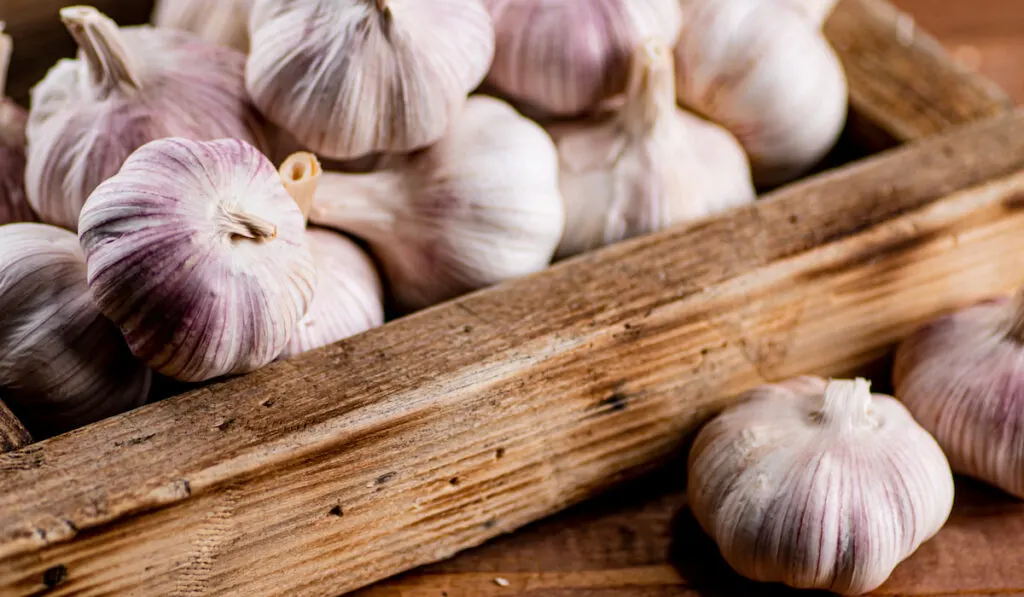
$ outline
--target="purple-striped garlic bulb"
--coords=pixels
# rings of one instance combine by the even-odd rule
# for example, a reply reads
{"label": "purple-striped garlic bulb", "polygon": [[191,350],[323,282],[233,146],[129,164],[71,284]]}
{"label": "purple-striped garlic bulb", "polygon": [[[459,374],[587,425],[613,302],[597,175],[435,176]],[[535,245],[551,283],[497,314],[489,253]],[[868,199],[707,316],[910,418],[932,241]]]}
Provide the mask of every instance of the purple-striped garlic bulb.
{"label": "purple-striped garlic bulb", "polygon": [[23,109],[5,96],[5,84],[13,47],[11,38],[4,33],[4,23],[0,20],[0,224],[15,222],[35,221],[36,217],[27,201],[24,188],[25,148],[26,144],[25,131],[27,116]]}
{"label": "purple-striped garlic bulb", "polygon": [[894,369],[895,393],[923,427],[934,435],[945,452],[954,471],[982,480],[1019,498],[1024,498],[1024,349],[1024,292],[1023,288],[1014,300],[1004,298],[986,301],[942,317],[920,329],[902,342],[897,351]]}
{"label": "purple-striped garlic bulb", "polygon": [[169,137],[181,137],[202,140],[237,138],[263,147],[263,122],[251,105],[244,89],[244,54],[235,50],[206,43],[191,34],[172,30],[135,27],[123,29],[92,7],[70,7],[61,10],[61,17],[80,47],[78,59],[60,61],[34,89],[27,132],[29,147],[26,181],[29,202],[43,221],[77,231],[80,208],[96,186],[117,172],[129,155],[148,141]]}
{"label": "purple-striped garlic bulb", "polygon": [[653,38],[636,47],[627,90],[620,106],[609,114],[591,120],[553,125],[548,128],[558,147],[560,162],[560,189],[566,204],[566,226],[557,257],[566,257],[716,213],[754,201],[756,195],[747,158],[741,146],[728,131],[676,107],[672,48],[661,39]]}
{"label": "purple-striped garlic bulb", "polygon": [[380,261],[396,304],[405,311],[424,308],[467,292],[542,270],[549,264],[563,232],[564,208],[558,185],[558,159],[554,145],[543,129],[500,100],[478,95],[469,100],[443,140],[421,152],[388,158],[380,171],[367,174],[324,173],[317,190],[310,217],[311,223],[344,231],[367,242]]}
{"label": "purple-striped garlic bulb", "polygon": [[197,382],[226,375],[246,373],[270,363],[282,353],[313,298],[316,281],[315,266],[306,241],[303,215],[284,187],[277,170],[255,147],[235,138],[202,143],[175,137],[148,143],[132,154],[118,173],[97,187],[82,210],[79,235],[87,259],[89,285],[102,312],[119,326],[135,356],[163,375],[182,381]]}
{"label": "purple-striped garlic bulb", "polygon": [[13,223],[0,226],[0,339],[0,391],[7,402],[38,438],[53,435],[129,410],[145,402],[151,382],[151,371],[134,358],[116,326],[106,319],[93,301],[87,281],[85,256],[74,233],[50,225],[31,223]]}
{"label": "purple-striped garlic bulb", "polygon": [[430,145],[441,138],[468,95],[484,79],[493,55],[494,33],[491,20],[479,0],[294,0],[256,0],[250,23],[251,47],[246,73],[247,87],[258,108],[273,122],[294,135],[301,144],[328,158],[346,160],[377,152],[407,152]]}
{"label": "purple-striped garlic bulb", "polygon": [[742,575],[758,581],[783,583],[797,588],[820,589],[852,595],[868,592],[884,583],[894,568],[943,527],[953,505],[954,486],[949,464],[935,440],[915,422],[906,408],[891,397],[871,393],[867,380],[826,380],[815,377],[801,377],[751,390],[704,427],[695,439],[688,465],[688,502],[698,523],[714,539],[727,563]]}
{"label": "purple-striped garlic bulb", "polygon": [[176,29],[193,33],[207,42],[234,48],[243,52],[249,52],[248,22],[254,0],[157,0],[152,19],[154,26]]}
{"label": "purple-striped garlic bulb", "polygon": [[657,37],[672,45],[678,40],[681,24],[680,0],[483,0],[493,19],[496,32],[496,51],[487,82],[507,98],[555,116],[576,116],[596,108],[602,101],[625,91],[634,49],[649,37]]}

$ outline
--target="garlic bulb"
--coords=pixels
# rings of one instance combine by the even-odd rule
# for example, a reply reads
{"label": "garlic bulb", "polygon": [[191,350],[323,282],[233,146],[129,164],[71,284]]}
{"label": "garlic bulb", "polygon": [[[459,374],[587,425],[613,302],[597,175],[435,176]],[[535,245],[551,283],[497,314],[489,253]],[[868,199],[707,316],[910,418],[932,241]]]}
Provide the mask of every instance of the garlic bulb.
{"label": "garlic bulb", "polygon": [[252,48],[247,65],[246,80],[251,96],[266,117],[294,135],[303,145],[331,159],[351,159],[375,152],[405,152],[427,146],[439,140],[469,94],[484,78],[493,56],[494,30],[480,0],[298,0],[256,0],[251,20]]}
{"label": "garlic bulb", "polygon": [[207,42],[234,48],[247,53],[249,48],[248,29],[248,22],[253,0],[158,0],[153,15],[153,22],[155,26],[182,30],[194,33]]}
{"label": "garlic bulb", "polygon": [[987,301],[943,317],[919,330],[901,343],[896,355],[894,381],[896,394],[920,423],[934,435],[946,453],[955,471],[984,481],[1020,498],[1024,498],[1024,387],[1024,290],[1012,301],[1004,299]]}
{"label": "garlic bulb", "polygon": [[844,594],[861,594],[881,585],[899,562],[906,558],[943,526],[952,508],[954,487],[950,467],[934,439],[915,423],[903,405],[888,396],[871,394],[866,380],[825,382],[822,378],[804,377],[754,389],[699,431],[689,458],[688,500],[698,522],[717,543],[725,560],[739,573],[757,581],[781,582],[794,587],[825,589]]}
{"label": "garlic bulb", "polygon": [[777,0],[689,0],[686,4],[683,32],[675,51],[678,101],[731,131],[740,141],[750,158],[755,183],[761,186],[776,185],[796,178],[818,163],[834,145],[844,125],[847,111],[847,84],[841,64],[817,25],[793,7]]}
{"label": "garlic bulb", "polygon": [[151,383],[151,371],[133,358],[117,328],[105,318],[92,300],[86,278],[85,258],[75,235],[68,231],[43,224],[16,223],[0,226],[0,313],[0,392],[9,405],[36,435],[46,436],[69,430],[133,408],[144,403]]}
{"label": "garlic bulb", "polygon": [[548,128],[558,147],[560,162],[560,189],[566,204],[566,227],[557,256],[566,257],[628,238],[660,230],[684,221],[704,217],[756,199],[747,158],[739,144],[727,131],[676,108],[671,48],[659,39],[650,39],[636,49],[624,103],[618,111],[595,122],[563,124]]}
{"label": "garlic bulb", "polygon": [[0,224],[37,220],[26,199],[24,189],[25,149],[25,131],[27,116],[23,109],[5,96],[6,76],[13,48],[11,38],[4,33],[4,23],[0,20]]}
{"label": "garlic bulb", "polygon": [[244,55],[234,50],[205,44],[190,34],[171,30],[136,27],[119,30],[114,22],[91,7],[72,7],[61,10],[61,16],[80,48],[79,59],[60,61],[33,91],[27,134],[29,147],[26,181],[29,202],[43,220],[76,231],[81,207],[97,185],[115,173],[134,150],[152,140],[175,136],[204,140],[226,137],[241,139],[263,146],[262,122],[249,103],[243,81]]}
{"label": "garlic bulb", "polygon": [[[778,0],[789,4],[800,11],[813,23],[818,26],[822,26],[831,14],[838,3],[838,0]],[[685,2],[690,0],[682,0]]]}
{"label": "garlic bulb", "polygon": [[483,0],[495,22],[497,48],[487,82],[511,99],[529,104],[555,115],[566,116],[578,115],[597,107],[600,102],[624,91],[629,73],[631,56],[635,48],[647,37],[657,37],[672,45],[678,39],[682,16],[678,0]]}
{"label": "garlic bulb", "polygon": [[368,242],[382,264],[391,291],[399,307],[411,310],[428,306],[470,291],[546,268],[563,232],[564,210],[558,188],[557,155],[549,136],[537,125],[516,113],[507,103],[486,96],[471,97],[443,140],[426,150],[406,156],[396,156],[385,162],[385,169],[371,174],[324,174],[317,192],[310,218],[312,223],[348,232]]}
{"label": "garlic bulb", "polygon": [[182,381],[198,382],[225,375],[246,373],[269,363],[281,354],[311,302],[316,281],[313,261],[306,243],[303,215],[286,191],[275,168],[256,148],[238,139],[199,142],[176,138],[150,142],[132,154],[118,173],[97,187],[82,210],[79,236],[87,258],[89,285],[102,312],[119,326],[134,354],[161,374]]}

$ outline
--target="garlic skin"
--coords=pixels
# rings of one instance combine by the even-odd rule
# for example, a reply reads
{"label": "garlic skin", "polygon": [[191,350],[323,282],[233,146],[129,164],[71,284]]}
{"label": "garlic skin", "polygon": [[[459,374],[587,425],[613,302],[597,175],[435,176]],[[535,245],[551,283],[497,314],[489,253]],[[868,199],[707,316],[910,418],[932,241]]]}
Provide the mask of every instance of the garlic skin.
{"label": "garlic skin", "polygon": [[596,108],[603,101],[625,90],[633,51],[645,38],[658,37],[673,46],[679,36],[683,16],[678,0],[483,0],[494,21],[496,33],[496,51],[487,82],[509,99],[529,104],[556,116],[576,116]]}
{"label": "garlic skin", "polygon": [[914,421],[902,404],[887,396],[871,394],[867,382],[802,377],[754,389],[703,428],[698,435],[689,458],[688,501],[701,527],[716,541],[725,560],[740,574],[757,581],[780,582],[793,587],[824,589],[843,594],[862,594],[882,585],[894,568],[943,526],[952,508],[954,488],[951,470],[936,441]]}
{"label": "garlic skin", "polygon": [[839,0],[777,0],[788,4],[800,11],[813,23],[819,27],[823,26],[835,8]]}
{"label": "garlic skin", "polygon": [[181,381],[198,382],[226,375],[246,373],[270,363],[281,354],[312,300],[316,281],[315,268],[306,241],[303,215],[286,191],[276,169],[255,147],[235,138],[202,143],[174,137],[148,143],[131,155],[119,172],[99,186],[83,208],[80,221],[80,239],[87,258],[89,285],[102,312],[119,326],[135,356],[161,374]]}
{"label": "garlic skin", "polygon": [[203,40],[213,44],[231,47],[247,53],[249,49],[248,22],[254,0],[157,0],[152,19],[154,26],[175,29],[193,33]]}
{"label": "garlic skin", "polygon": [[70,7],[61,10],[61,17],[81,48],[77,59],[60,61],[33,90],[27,133],[29,146],[26,180],[28,199],[43,221],[76,231],[81,207],[95,187],[117,172],[129,155],[148,141],[174,136],[202,140],[237,138],[263,147],[262,121],[249,102],[243,83],[244,55],[235,50],[209,45],[188,33],[147,27],[118,28],[114,22],[91,7]]}
{"label": "garlic skin", "polygon": [[562,258],[720,212],[733,207],[753,202],[756,196],[746,155],[730,133],[676,107],[672,49],[661,40],[650,39],[636,49],[624,103],[613,113],[594,122],[567,123],[548,127],[558,147],[560,162],[560,189],[566,204],[566,227],[556,256]]}
{"label": "garlic skin", "polygon": [[479,0],[307,0],[256,0],[250,23],[252,46],[246,69],[246,81],[250,95],[265,116],[294,135],[303,145],[327,158],[346,160],[377,152],[407,152],[430,145],[441,138],[468,95],[483,80],[493,56],[494,34],[492,23]]}
{"label": "garlic skin", "polygon": [[145,366],[134,359],[117,328],[105,318],[92,300],[86,277],[85,258],[75,235],[63,229],[37,223],[14,223],[0,226],[0,312],[5,313],[0,319],[0,391],[8,404],[37,437],[45,437],[73,429],[134,408],[145,402],[151,384],[151,373]]}
{"label": "garlic skin", "polygon": [[558,186],[558,158],[551,139],[539,126],[516,113],[509,105],[492,97],[472,96],[442,141],[421,152],[387,159],[383,170],[369,174],[324,173],[315,197],[309,220],[315,224],[344,231],[366,241],[381,262],[390,291],[400,309],[413,310],[436,304],[467,292],[544,269],[549,264],[563,231],[564,209]]}
{"label": "garlic skin", "polygon": [[838,58],[816,24],[801,11],[778,0],[684,0],[685,10],[683,32],[675,49],[677,97],[680,103],[731,131],[739,140],[750,158],[755,183],[760,187],[782,184],[804,174],[821,160],[836,143],[846,121],[848,98],[847,81]]}
{"label": "garlic skin", "polygon": [[15,222],[35,221],[36,217],[26,200],[24,188],[25,151],[26,142],[25,133],[27,114],[23,109],[5,96],[5,88],[7,73],[13,49],[12,39],[4,33],[5,23],[0,20],[0,224]]}
{"label": "garlic skin", "polygon": [[894,385],[896,394],[925,429],[933,434],[946,453],[954,471],[985,481],[1019,498],[1024,498],[1024,405],[1024,339],[1024,293],[1014,300],[1002,299],[987,301],[943,317],[924,327],[903,341],[897,350],[894,368]]}

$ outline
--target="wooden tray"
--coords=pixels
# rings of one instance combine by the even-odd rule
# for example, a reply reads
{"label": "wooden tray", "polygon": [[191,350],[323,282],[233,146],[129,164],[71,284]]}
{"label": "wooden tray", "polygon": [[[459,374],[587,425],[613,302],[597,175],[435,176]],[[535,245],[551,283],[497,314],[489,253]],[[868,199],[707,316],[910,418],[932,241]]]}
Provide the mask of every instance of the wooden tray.
{"label": "wooden tray", "polygon": [[[802,373],[846,374],[878,361],[912,327],[945,311],[1024,283],[1024,118],[995,86],[954,66],[932,40],[880,0],[843,0],[826,29],[845,64],[851,85],[851,123],[833,163],[910,141],[914,142],[775,191],[757,204],[713,219],[618,245],[414,315],[309,355],[169,400],[0,456],[0,595],[337,595],[481,543],[671,463],[696,427],[739,392],[758,383]],[[21,93],[55,57],[42,49],[72,49],[55,20],[57,3],[49,0],[7,0],[0,11],[19,43],[13,91]],[[682,517],[678,535],[704,546],[681,558],[679,568],[653,567],[623,576],[629,582],[692,584],[694,595],[753,594],[749,585],[722,588],[699,584],[699,566],[713,553]],[[529,589],[526,576],[504,589],[484,570],[461,585],[442,589],[402,579],[367,590],[367,595],[469,595]],[[145,18],[148,5],[126,1],[97,3],[126,23]],[[977,506],[965,514],[1003,515],[999,528],[1021,528],[1024,513]],[[1008,572],[983,591],[993,595],[1021,584]],[[936,575],[926,594],[940,594],[961,578]],[[556,595],[538,580],[533,595]],[[920,579],[938,563],[920,563]]]}

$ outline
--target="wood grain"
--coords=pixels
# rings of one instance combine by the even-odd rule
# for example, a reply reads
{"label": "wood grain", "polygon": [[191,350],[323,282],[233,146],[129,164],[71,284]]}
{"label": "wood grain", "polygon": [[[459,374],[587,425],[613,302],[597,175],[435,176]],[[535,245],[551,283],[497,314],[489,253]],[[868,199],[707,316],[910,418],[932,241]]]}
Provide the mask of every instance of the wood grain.
{"label": "wood grain", "polygon": [[70,594],[164,595],[169,594],[319,595],[349,590],[481,543],[649,471],[681,450],[686,434],[742,390],[763,381],[805,372],[839,374],[877,358],[892,342],[935,314],[1019,284],[1024,272],[1024,113],[955,132],[780,191],[756,205],[711,220],[626,243],[566,262],[540,274],[471,295],[289,362],[141,409],[0,457],[0,592],[13,595]]}

